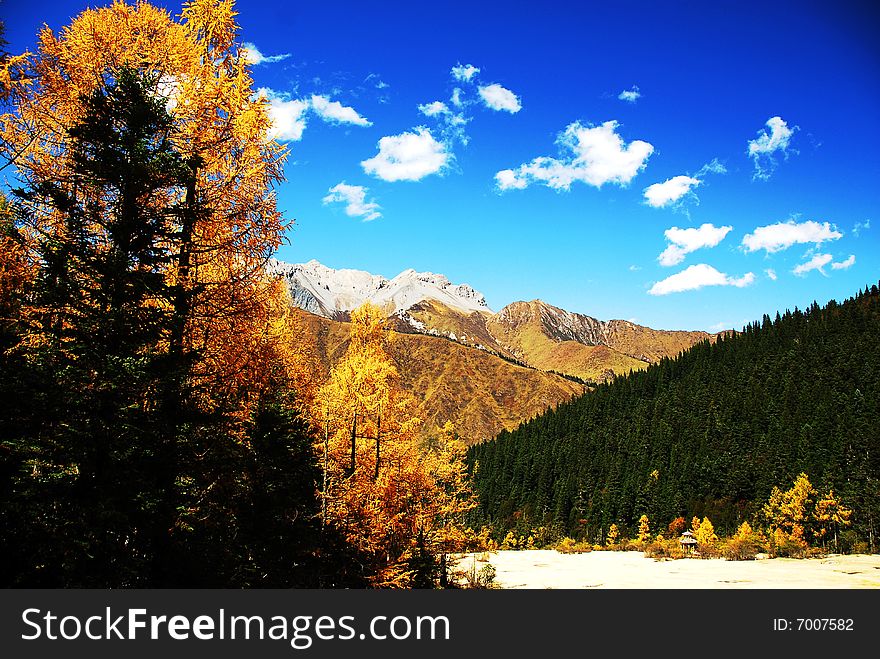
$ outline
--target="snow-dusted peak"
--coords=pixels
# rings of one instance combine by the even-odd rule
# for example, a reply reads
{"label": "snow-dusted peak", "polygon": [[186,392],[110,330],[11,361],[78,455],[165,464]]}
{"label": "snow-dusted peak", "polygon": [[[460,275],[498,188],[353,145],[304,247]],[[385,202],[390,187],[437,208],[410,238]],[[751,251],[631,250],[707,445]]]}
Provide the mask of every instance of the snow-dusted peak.
{"label": "snow-dusted peak", "polygon": [[302,264],[289,264],[271,259],[268,267],[269,273],[286,279],[295,304],[308,311],[330,318],[340,317],[368,300],[385,310],[388,315],[404,310],[426,299],[436,300],[448,306],[464,312],[489,311],[484,296],[466,284],[451,284],[445,275],[407,269],[391,279],[359,270],[330,268],[315,260]]}

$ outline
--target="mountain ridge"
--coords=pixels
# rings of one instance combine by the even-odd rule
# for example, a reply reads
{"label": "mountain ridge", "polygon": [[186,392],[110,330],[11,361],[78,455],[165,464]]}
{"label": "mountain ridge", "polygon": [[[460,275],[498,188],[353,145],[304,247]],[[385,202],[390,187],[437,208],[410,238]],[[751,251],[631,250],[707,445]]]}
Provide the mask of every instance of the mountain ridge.
{"label": "mountain ridge", "polygon": [[347,321],[352,310],[367,300],[380,307],[388,317],[390,326],[398,332],[443,336],[463,345],[480,349],[494,355],[548,372],[553,372],[591,382],[603,382],[677,354],[703,340],[715,341],[718,335],[700,331],[657,330],[625,320],[603,321],[587,315],[569,311],[537,299],[510,303],[496,313],[488,307],[484,295],[466,284],[453,284],[444,275],[407,269],[392,279],[358,270],[329,268],[314,260],[300,265],[271,260],[268,273],[286,280],[294,306],[319,316],[339,321]]}

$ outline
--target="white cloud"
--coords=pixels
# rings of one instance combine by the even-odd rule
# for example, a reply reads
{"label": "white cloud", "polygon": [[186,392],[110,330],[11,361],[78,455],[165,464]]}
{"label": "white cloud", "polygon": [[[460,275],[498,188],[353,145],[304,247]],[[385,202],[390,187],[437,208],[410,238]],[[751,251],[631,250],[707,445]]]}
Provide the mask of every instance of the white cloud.
{"label": "white cloud", "polygon": [[731,277],[706,264],[699,264],[690,266],[684,270],[654,284],[648,292],[652,295],[666,295],[672,293],[694,290],[709,286],[732,286],[741,288],[752,284],[755,280],[754,274],[750,272],[739,278]]}
{"label": "white cloud", "polygon": [[180,89],[180,80],[178,76],[167,74],[161,74],[156,83],[155,92],[156,96],[165,100],[165,107],[168,112],[172,112],[177,105]]}
{"label": "white cloud", "polygon": [[268,112],[272,125],[268,133],[270,138],[282,141],[300,141],[307,124],[308,112],[313,112],[326,122],[336,124],[348,123],[363,126],[372,126],[371,122],[357,113],[353,108],[342,105],[338,102],[329,100],[326,96],[314,95],[309,99],[289,99],[287,95],[275,91],[269,88],[264,87],[257,90],[256,95],[268,100]]}
{"label": "white cloud", "polygon": [[292,56],[288,53],[269,56],[263,55],[253,43],[245,42],[242,47],[243,55],[247,62],[253,65],[258,65],[279,62]]}
{"label": "white cloud", "polygon": [[856,259],[855,255],[850,255],[846,260],[839,262],[832,262],[831,266],[833,270],[844,270],[849,268],[856,263]]}
{"label": "white cloud", "polygon": [[701,183],[700,179],[682,175],[671,178],[661,183],[656,183],[649,186],[644,190],[644,196],[647,204],[652,207],[657,208],[661,208],[679,201],[695,187]]}
{"label": "white cloud", "polygon": [[465,131],[465,127],[470,120],[463,112],[454,112],[444,103],[440,101],[435,101],[431,103],[423,104],[418,106],[419,111],[424,115],[438,120],[440,132],[440,136],[444,143],[450,146],[457,140],[466,145],[469,141],[469,138]]}
{"label": "white cloud", "polygon": [[770,132],[763,130],[759,131],[757,138],[748,142],[748,156],[754,159],[755,172],[753,178],[768,179],[775,168],[776,164],[773,154],[780,150],[786,158],[791,137],[799,127],[795,126],[790,128],[784,120],[777,115],[767,120],[766,125]]}
{"label": "white cloud", "polygon": [[792,272],[796,275],[802,275],[813,270],[818,270],[821,274],[825,275],[823,267],[829,264],[832,260],[832,256],[829,254],[815,254],[808,262],[801,264],[794,268]]}
{"label": "white cloud", "polygon": [[622,90],[618,96],[618,99],[630,103],[635,103],[641,95],[638,86],[634,86],[629,90]]}
{"label": "white cloud", "polygon": [[777,275],[774,269],[769,268],[765,270],[765,273],[770,280],[775,281],[777,280]]}
{"label": "white cloud", "polygon": [[380,75],[376,73],[370,73],[364,80],[365,83],[372,82],[375,88],[380,90],[385,89],[391,87],[387,82],[382,81]]}
{"label": "white cloud", "polygon": [[557,141],[562,158],[538,157],[514,170],[509,169],[498,172],[495,177],[499,190],[522,189],[531,183],[538,182],[558,190],[568,190],[573,182],[580,181],[598,188],[607,183],[615,183],[622,186],[627,185],[637,173],[646,166],[646,161],[653,151],[653,146],[647,142],[636,140],[626,145],[623,140],[616,132],[618,125],[617,121],[608,121],[598,126],[585,126],[578,122],[572,123],[558,136]]}
{"label": "white cloud", "polygon": [[478,87],[479,94],[485,105],[491,109],[498,111],[506,111],[510,113],[516,113],[522,108],[519,98],[511,91],[496,83],[485,86]]}
{"label": "white cloud", "polygon": [[870,229],[870,219],[867,219],[863,222],[858,222],[853,226],[852,232],[856,237],[860,236],[861,231]]}
{"label": "white cloud", "polygon": [[828,222],[820,223],[813,221],[798,223],[793,220],[756,228],[751,234],[744,236],[742,244],[747,252],[751,252],[763,249],[768,253],[773,253],[787,249],[795,244],[811,244],[819,245],[823,242],[838,239],[843,236]]}
{"label": "white cloud", "polygon": [[495,178],[497,186],[500,190],[525,189],[529,183],[527,176],[518,175],[515,171],[508,169],[496,172]]}
{"label": "white cloud", "polygon": [[437,173],[447,166],[452,156],[447,150],[445,145],[435,140],[428,129],[424,127],[416,127],[413,132],[406,132],[396,135],[382,137],[378,143],[379,154],[361,163],[365,172],[388,182],[404,180],[417,181],[431,174]]}
{"label": "white cloud", "polygon": [[447,105],[440,101],[435,101],[428,104],[422,104],[418,106],[419,111],[426,116],[432,117],[443,114],[449,113],[450,111]]}
{"label": "white cloud", "polygon": [[730,328],[730,324],[723,321],[712,325],[707,329],[711,333],[718,333],[725,330]]}
{"label": "white cloud", "polygon": [[645,203],[654,208],[659,208],[675,205],[689,195],[695,202],[699,201],[693,190],[704,182],[702,178],[708,174],[726,174],[726,167],[715,157],[711,162],[704,164],[694,176],[684,175],[675,176],[661,183],[656,183],[649,186],[644,190]]}
{"label": "white cloud", "polygon": [[632,272],[640,271],[641,269],[641,267],[637,265],[634,264],[629,266],[629,270]]}
{"label": "white cloud", "polygon": [[348,185],[343,181],[328,190],[328,194],[322,200],[325,205],[332,203],[339,202],[346,204],[345,212],[349,217],[362,217],[365,222],[381,217],[380,207],[374,200],[366,201],[367,187]]}
{"label": "white cloud", "polygon": [[470,64],[466,65],[459,64],[451,68],[451,75],[457,80],[463,82],[470,82],[474,76],[480,72],[480,69]]}
{"label": "white cloud", "polygon": [[723,163],[720,162],[717,158],[713,158],[713,160],[702,166],[695,175],[698,178],[710,173],[715,174],[726,174],[727,170]]}
{"label": "white cloud", "polygon": [[461,98],[462,90],[456,86],[453,91],[451,98],[451,102],[457,107],[462,107],[464,103]]}
{"label": "white cloud", "polygon": [[315,113],[324,120],[330,123],[347,123],[362,126],[372,126],[371,122],[357,112],[354,108],[342,105],[336,101],[330,101],[327,96],[315,95],[311,95],[311,106]]}
{"label": "white cloud", "polygon": [[729,226],[716,227],[710,223],[705,223],[698,228],[691,228],[683,229],[675,227],[665,230],[664,235],[671,244],[662,252],[658,258],[659,263],[664,266],[672,266],[681,263],[686,255],[699,249],[716,247],[733,228]]}
{"label": "white cloud", "polygon": [[272,125],[269,131],[269,138],[285,141],[297,141],[302,138],[302,134],[306,127],[306,114],[309,108],[309,102],[297,99],[287,100],[281,95],[268,88],[261,88],[256,91],[258,96],[266,98],[269,103],[268,112]]}

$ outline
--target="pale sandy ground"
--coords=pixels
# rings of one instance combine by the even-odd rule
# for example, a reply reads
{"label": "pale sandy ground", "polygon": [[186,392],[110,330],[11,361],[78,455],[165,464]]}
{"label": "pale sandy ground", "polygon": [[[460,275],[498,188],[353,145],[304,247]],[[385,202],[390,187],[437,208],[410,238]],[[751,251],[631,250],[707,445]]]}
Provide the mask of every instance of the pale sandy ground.
{"label": "pale sandy ground", "polygon": [[[610,589],[645,588],[668,589],[684,588],[699,589],[741,589],[756,588],[779,589],[829,588],[837,589],[880,588],[880,555],[830,555],[823,558],[801,559],[764,559],[749,561],[729,561],[718,559],[655,560],[637,552],[595,551],[583,554],[562,554],[553,550],[528,550],[524,551],[497,551],[488,554],[489,561],[496,569],[496,584],[502,588],[561,589],[601,588]],[[487,554],[465,554],[459,561],[459,568],[470,570],[475,563],[477,571],[486,563],[479,560]]]}

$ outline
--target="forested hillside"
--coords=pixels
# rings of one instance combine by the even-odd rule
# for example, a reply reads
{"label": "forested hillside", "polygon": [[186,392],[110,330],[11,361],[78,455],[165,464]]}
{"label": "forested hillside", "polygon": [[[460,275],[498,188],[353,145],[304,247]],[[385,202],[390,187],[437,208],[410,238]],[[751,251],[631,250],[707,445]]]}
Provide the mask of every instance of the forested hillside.
{"label": "forested hillside", "polygon": [[774,486],[786,486],[801,472],[807,473],[820,491],[831,487],[854,512],[848,542],[863,541],[875,547],[880,504],[880,444],[877,427],[880,408],[880,295],[875,285],[841,304],[831,301],[823,309],[816,305],[748,325],[741,333],[698,344],[685,353],[608,384],[470,450],[469,461],[479,499],[478,522],[492,523],[497,534],[544,525],[560,533],[601,541],[612,522],[631,533],[643,513],[661,530],[677,516],[708,515],[722,532],[731,533],[740,521],[755,519]]}

